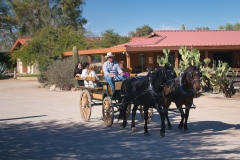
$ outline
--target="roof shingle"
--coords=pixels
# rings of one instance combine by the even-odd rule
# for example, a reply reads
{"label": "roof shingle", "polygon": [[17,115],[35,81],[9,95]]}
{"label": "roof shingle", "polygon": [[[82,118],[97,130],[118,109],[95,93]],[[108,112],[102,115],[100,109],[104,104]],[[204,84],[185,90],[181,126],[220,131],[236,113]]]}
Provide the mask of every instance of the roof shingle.
{"label": "roof shingle", "polygon": [[240,30],[156,30],[148,36],[134,41],[131,41],[127,43],[116,46],[114,47],[140,47],[144,46],[148,47],[175,46],[219,46],[240,45]]}
{"label": "roof shingle", "polygon": [[12,52],[14,50],[16,46],[20,44],[23,45],[28,41],[32,41],[32,38],[18,38],[12,47],[11,50]]}

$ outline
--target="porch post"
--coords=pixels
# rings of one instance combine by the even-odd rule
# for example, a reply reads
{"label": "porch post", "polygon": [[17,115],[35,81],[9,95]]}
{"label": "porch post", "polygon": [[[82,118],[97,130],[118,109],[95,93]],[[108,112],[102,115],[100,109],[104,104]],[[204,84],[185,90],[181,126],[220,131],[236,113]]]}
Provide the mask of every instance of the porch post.
{"label": "porch post", "polygon": [[101,55],[101,60],[102,66],[105,61],[105,56],[103,55]]}
{"label": "porch post", "polygon": [[124,53],[126,54],[126,60],[127,68],[130,68],[131,65],[130,60],[130,53],[126,53],[128,52]]}
{"label": "porch post", "polygon": [[175,64],[175,68],[179,69],[177,68],[179,67],[178,60],[178,51],[173,52],[176,54],[174,54]]}
{"label": "porch post", "polygon": [[92,56],[88,55],[88,59],[89,65],[91,62],[91,57]]}
{"label": "porch post", "polygon": [[208,50],[206,50],[205,53],[205,58],[208,58]]}

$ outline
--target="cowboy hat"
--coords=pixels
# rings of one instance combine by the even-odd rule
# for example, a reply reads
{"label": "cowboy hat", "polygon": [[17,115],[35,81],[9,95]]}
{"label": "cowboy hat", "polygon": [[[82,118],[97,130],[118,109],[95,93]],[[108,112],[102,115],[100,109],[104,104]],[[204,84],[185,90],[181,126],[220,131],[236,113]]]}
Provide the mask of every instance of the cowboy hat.
{"label": "cowboy hat", "polygon": [[108,52],[106,56],[104,57],[106,58],[110,57],[114,57],[115,56],[112,52]]}

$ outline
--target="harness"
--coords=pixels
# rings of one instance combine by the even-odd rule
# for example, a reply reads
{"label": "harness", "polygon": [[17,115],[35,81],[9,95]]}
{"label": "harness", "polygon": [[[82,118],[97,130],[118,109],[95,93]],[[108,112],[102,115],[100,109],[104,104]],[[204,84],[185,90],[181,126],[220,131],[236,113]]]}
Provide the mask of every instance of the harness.
{"label": "harness", "polygon": [[[179,84],[180,84],[178,88],[176,88],[173,92],[169,93],[164,97],[169,98],[174,95],[180,90],[182,94],[187,95],[185,96],[190,96],[194,95],[194,89],[188,90],[184,90],[183,87],[184,84],[182,84],[182,74],[180,71],[180,80]],[[196,79],[193,77],[191,72],[188,72],[188,75],[190,79],[192,86],[192,88],[195,82],[199,82],[200,80],[201,79]]]}
{"label": "harness", "polygon": [[[142,92],[142,93],[136,96],[136,97],[126,103],[132,102],[144,94],[149,93],[152,97],[155,102],[155,104],[157,107],[159,103],[158,102],[157,104],[157,99],[160,99],[159,97],[163,96],[164,88],[164,86],[159,84],[156,84],[159,86],[163,88],[163,90],[159,93],[155,92],[152,84],[151,77],[152,79],[152,74],[148,77],[148,81],[149,83],[148,88],[143,91]],[[170,79],[172,80],[167,80],[167,86],[168,84],[168,83],[174,80],[175,79]],[[135,77],[134,78],[139,82],[139,78]],[[126,93],[125,95],[121,95],[122,97],[126,96]],[[166,73],[165,74],[165,78],[167,78]],[[161,100],[158,101],[159,102]]]}
{"label": "harness", "polygon": [[[161,93],[156,93],[153,88],[151,80],[151,79],[150,75],[148,79],[149,79],[149,86],[147,90],[145,91],[148,92],[152,95],[152,97],[162,96],[162,94],[164,90],[163,89]],[[158,85],[163,88],[165,88],[161,85]],[[157,98],[153,98],[154,100]]]}

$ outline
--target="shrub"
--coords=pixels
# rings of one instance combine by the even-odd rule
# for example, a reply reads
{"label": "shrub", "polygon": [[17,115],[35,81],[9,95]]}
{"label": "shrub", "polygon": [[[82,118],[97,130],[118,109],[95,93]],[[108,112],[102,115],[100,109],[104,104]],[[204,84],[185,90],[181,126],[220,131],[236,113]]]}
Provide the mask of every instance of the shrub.
{"label": "shrub", "polygon": [[70,90],[73,85],[74,87],[73,76],[73,65],[72,58],[68,58],[61,60],[57,60],[52,64],[49,66],[45,74],[48,84],[53,85],[51,84],[56,84],[56,86],[61,88],[65,90]]}
{"label": "shrub", "polygon": [[0,63],[0,79],[4,78],[5,75],[8,69],[6,64],[5,64],[1,62]]}
{"label": "shrub", "polygon": [[40,76],[39,77],[39,82],[44,83],[50,85],[56,84],[56,86],[61,88],[65,90],[70,90],[74,85],[73,71],[74,69],[73,62],[72,58],[68,58],[61,60],[57,60],[52,64],[49,66],[46,72],[42,72]]}

